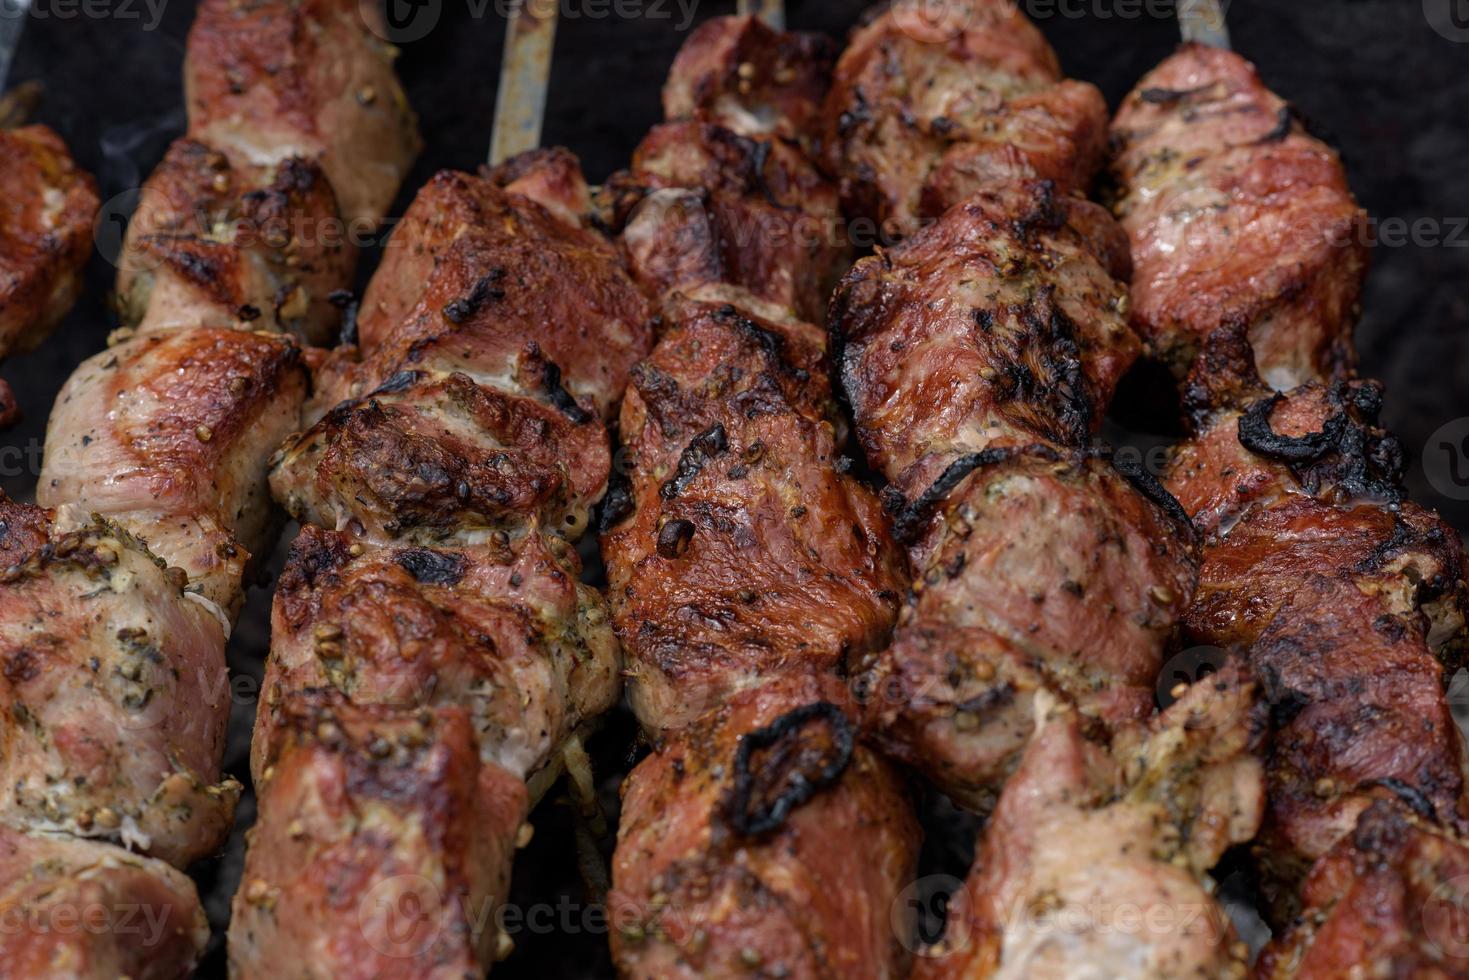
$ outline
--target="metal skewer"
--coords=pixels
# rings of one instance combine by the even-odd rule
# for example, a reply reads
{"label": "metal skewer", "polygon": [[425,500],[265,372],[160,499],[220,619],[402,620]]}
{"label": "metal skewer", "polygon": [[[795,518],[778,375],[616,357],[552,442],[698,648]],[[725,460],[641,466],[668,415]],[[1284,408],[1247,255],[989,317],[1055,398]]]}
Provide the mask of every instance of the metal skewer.
{"label": "metal skewer", "polygon": [[756,15],[772,28],[776,30],[785,30],[785,21],[783,0],[738,0],[737,7],[738,13],[742,15]]}
{"label": "metal skewer", "polygon": [[558,0],[523,0],[508,18],[499,83],[497,92],[489,162],[493,166],[516,154],[539,147],[548,90],[558,11]]}
{"label": "metal skewer", "polygon": [[1182,38],[1188,42],[1195,42],[1218,48],[1229,49],[1231,45],[1223,7],[1220,0],[1178,0],[1178,16]]}

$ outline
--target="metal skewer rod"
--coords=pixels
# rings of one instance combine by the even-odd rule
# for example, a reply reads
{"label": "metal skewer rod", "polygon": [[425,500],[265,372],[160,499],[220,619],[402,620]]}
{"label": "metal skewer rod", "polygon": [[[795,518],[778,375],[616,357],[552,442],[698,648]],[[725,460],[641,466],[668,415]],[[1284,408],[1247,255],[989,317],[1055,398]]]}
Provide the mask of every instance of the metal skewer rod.
{"label": "metal skewer rod", "polygon": [[558,0],[523,0],[508,17],[499,84],[497,90],[492,139],[488,161],[494,165],[515,154],[539,147],[549,84],[558,11]]}
{"label": "metal skewer rod", "polygon": [[1185,41],[1226,49],[1231,47],[1230,38],[1224,12],[1224,4],[1219,0],[1178,0],[1178,16],[1182,36]]}
{"label": "metal skewer rod", "polygon": [[738,0],[737,9],[740,15],[756,15],[772,28],[776,30],[785,30],[785,18],[783,0]]}

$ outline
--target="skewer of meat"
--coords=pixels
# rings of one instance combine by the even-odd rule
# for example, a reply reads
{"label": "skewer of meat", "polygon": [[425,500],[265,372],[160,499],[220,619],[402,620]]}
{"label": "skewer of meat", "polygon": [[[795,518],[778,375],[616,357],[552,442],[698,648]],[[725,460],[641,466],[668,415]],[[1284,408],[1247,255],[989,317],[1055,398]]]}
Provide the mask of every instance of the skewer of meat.
{"label": "skewer of meat", "polygon": [[[909,554],[915,584],[891,648],[869,661],[866,723],[879,744],[966,805],[994,813],[943,945],[920,965],[924,975],[1065,975],[1082,967],[1159,977],[1243,971],[1244,959],[1211,893],[1207,873],[1227,846],[1253,837],[1260,809],[1259,764],[1247,754],[1255,728],[1252,678],[1238,667],[1195,689],[1167,714],[1152,718],[1154,686],[1170,636],[1192,593],[1197,569],[1197,542],[1176,501],[1146,474],[1115,466],[1090,444],[1118,380],[1141,350],[1126,321],[1127,242],[1106,212],[1067,190],[1084,190],[1100,158],[1104,109],[1076,83],[1059,83],[1049,48],[1009,4],[951,4],[924,29],[913,6],[897,5],[860,30],[842,60],[824,113],[828,132],[859,132],[832,166],[845,175],[846,204],[909,235],[902,243],[859,262],[838,287],[831,317],[843,383],[868,460],[890,481],[883,496]],[[1116,918],[1128,906],[1176,917],[1167,928],[1127,929]],[[1198,929],[1175,920],[1184,909],[1206,910]],[[1008,133],[1008,153],[988,141],[991,132]],[[962,93],[985,92],[970,106]]]}
{"label": "skewer of meat", "polygon": [[[348,285],[353,253],[331,235],[346,215],[370,226],[380,219],[417,148],[413,122],[391,69],[392,52],[376,38],[354,2],[237,5],[222,1],[202,4],[189,43],[186,70],[191,126],[147,184],[126,241],[119,285],[127,321],[107,351],[80,365],[57,399],[35,508],[3,502],[0,648],[7,713],[0,754],[4,868],[0,902],[27,915],[25,928],[4,931],[3,958],[24,976],[178,976],[188,972],[209,934],[192,884],[175,870],[218,849],[229,830],[240,785],[219,772],[230,702],[224,648],[252,555],[268,549],[272,523],[265,483],[268,454],[294,424],[308,387],[297,338],[328,334],[338,314],[328,296]],[[51,921],[79,901],[94,902],[108,914],[99,928],[64,930]],[[126,907],[159,914],[159,933],[116,918]]]}
{"label": "skewer of meat", "polygon": [[1403,498],[1401,445],[1376,423],[1383,393],[1377,383],[1350,379],[1353,307],[1366,267],[1358,210],[1335,154],[1309,136],[1245,60],[1227,51],[1187,44],[1140,83],[1115,121],[1120,214],[1140,257],[1132,304],[1139,327],[1189,371],[1184,391],[1195,435],[1176,449],[1166,480],[1206,539],[1199,593],[1183,624],[1192,643],[1244,649],[1262,684],[1273,722],[1266,748],[1268,812],[1256,850],[1270,919],[1289,929],[1261,959],[1261,974],[1276,977],[1467,970],[1465,954],[1411,897],[1427,891],[1452,910],[1465,896],[1446,873],[1466,856],[1465,744],[1444,696],[1444,682],[1460,662],[1467,595],[1459,536],[1437,515]]}
{"label": "skewer of meat", "polygon": [[831,63],[829,43],[812,35],[780,34],[749,18],[720,18],[701,27],[683,46],[664,92],[668,122],[651,132],[635,154],[633,169],[609,182],[608,197],[636,276],[660,299],[665,332],[650,356],[635,368],[620,420],[629,473],[608,504],[602,539],[613,619],[625,649],[630,702],[656,750],[627,776],[609,901],[614,959],[622,976],[901,976],[905,971],[908,909],[899,900],[913,876],[919,832],[897,771],[858,740],[858,712],[844,679],[847,658],[884,645],[906,581],[875,496],[848,474],[822,331],[801,317],[820,315],[826,284],[847,258],[835,193],[805,155]]}

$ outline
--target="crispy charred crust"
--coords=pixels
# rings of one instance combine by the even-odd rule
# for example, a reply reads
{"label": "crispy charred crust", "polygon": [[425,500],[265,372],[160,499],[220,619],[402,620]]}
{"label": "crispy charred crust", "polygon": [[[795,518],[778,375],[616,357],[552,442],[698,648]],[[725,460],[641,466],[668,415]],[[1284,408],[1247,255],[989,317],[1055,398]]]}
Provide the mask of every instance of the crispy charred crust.
{"label": "crispy charred crust", "polygon": [[939,478],[910,503],[905,501],[900,491],[890,485],[883,490],[884,508],[892,515],[895,539],[904,544],[911,544],[923,534],[934,514],[950,493],[977,470],[1026,455],[1053,462],[1061,460],[1061,455],[1053,448],[1040,443],[1022,447],[995,447],[960,457],[948,466]]}
{"label": "crispy charred crust", "polygon": [[[747,837],[765,836],[780,828],[793,810],[839,780],[851,760],[855,743],[855,730],[845,712],[830,702],[817,702],[788,711],[769,725],[746,734],[740,741],[733,763],[734,780],[725,803],[726,818],[735,832]],[[830,746],[813,746],[803,731],[812,724],[823,724],[830,729]],[[756,752],[770,755],[752,772]]]}
{"label": "crispy charred crust", "polygon": [[696,436],[680,455],[674,476],[660,487],[659,494],[665,500],[672,500],[696,478],[707,461],[725,452],[728,444],[726,432],[723,424],[718,422]]}
{"label": "crispy charred crust", "polygon": [[1109,454],[1111,464],[1115,470],[1125,478],[1146,498],[1159,507],[1183,527],[1193,531],[1193,525],[1189,516],[1177,499],[1162,483],[1137,460],[1127,457],[1119,457],[1114,454]]}
{"label": "crispy charred crust", "polygon": [[543,366],[543,384],[552,404],[563,412],[573,422],[579,425],[591,424],[595,417],[580,406],[561,384],[561,368],[553,362],[546,360]]}

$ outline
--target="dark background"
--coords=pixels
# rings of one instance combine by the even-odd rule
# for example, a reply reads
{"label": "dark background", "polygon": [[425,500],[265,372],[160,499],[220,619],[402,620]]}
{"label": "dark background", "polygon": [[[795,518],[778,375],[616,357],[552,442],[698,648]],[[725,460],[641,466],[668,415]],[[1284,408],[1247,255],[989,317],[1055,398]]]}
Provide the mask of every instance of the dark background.
{"label": "dark background", "polygon": [[[1469,307],[1469,29],[1447,39],[1429,23],[1459,3],[1460,23],[1469,24],[1464,0],[1235,0],[1227,8],[1235,47],[1257,62],[1267,82],[1296,105],[1313,130],[1342,150],[1355,192],[1382,228],[1358,333],[1363,372],[1388,383],[1386,420],[1411,452],[1410,486],[1416,498],[1443,511],[1462,531],[1469,527],[1469,477],[1460,473],[1459,443],[1469,428]],[[180,65],[193,2],[167,0],[159,23],[139,0],[36,0],[10,81],[40,80],[47,90],[37,117],[64,135],[81,165],[98,175],[104,201],[137,187],[184,125]],[[658,89],[684,33],[678,2],[564,0],[544,140],[574,148],[594,181],[623,164],[643,132],[659,118]],[[399,67],[427,145],[394,213],[434,170],[479,165],[488,145],[503,30],[494,0],[425,0],[432,30],[404,47]],[[606,975],[605,940],[595,920],[586,920],[569,841],[567,808],[550,800],[536,816],[537,836],[521,863],[513,900],[571,926],[516,930],[517,953],[496,976]],[[1177,41],[1168,3],[1154,0],[1032,0],[1026,5],[1058,50],[1067,73],[1098,84],[1113,105]],[[88,271],[88,290],[78,308],[39,351],[3,365],[28,418],[19,428],[0,437],[0,477],[7,492],[24,500],[32,496],[47,412],[61,383],[78,361],[100,349],[113,322],[105,303],[114,270],[99,254]],[[244,677],[257,677],[266,645],[269,592],[256,589],[231,647],[231,665]],[[789,26],[843,35],[867,4],[861,0],[789,0]],[[241,855],[238,831],[229,853],[198,871],[217,926],[222,926]],[[626,721],[615,721],[595,744],[610,803],[633,740]],[[228,771],[246,776],[245,738],[255,705],[247,696],[238,703]],[[960,834],[930,843],[935,866],[962,868],[968,844]],[[699,0],[695,20],[733,11],[733,1]],[[253,819],[252,799],[240,812],[242,827]],[[206,972],[223,973],[216,948]],[[618,17],[615,9],[643,11],[639,18]]]}

